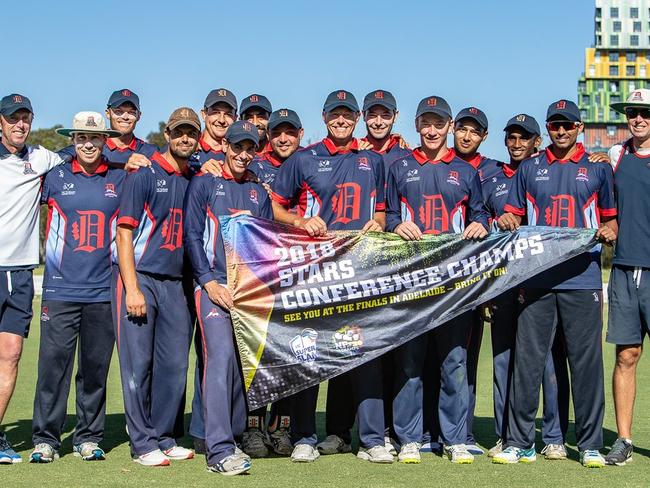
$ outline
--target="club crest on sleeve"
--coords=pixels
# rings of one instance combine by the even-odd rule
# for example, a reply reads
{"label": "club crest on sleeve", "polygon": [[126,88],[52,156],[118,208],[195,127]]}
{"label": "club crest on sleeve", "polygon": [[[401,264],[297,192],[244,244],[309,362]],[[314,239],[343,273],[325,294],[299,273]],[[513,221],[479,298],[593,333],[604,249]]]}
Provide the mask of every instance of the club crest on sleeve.
{"label": "club crest on sleeve", "polygon": [[359,157],[357,163],[358,161],[358,167],[360,170],[369,171],[371,170],[371,168],[367,157]]}
{"label": "club crest on sleeve", "polygon": [[23,163],[24,168],[23,169],[23,175],[33,175],[37,174],[35,170],[32,167],[30,162],[27,161]]}
{"label": "club crest on sleeve", "polygon": [[589,181],[588,172],[588,168],[584,167],[579,167],[577,173],[576,177],[576,181],[582,181],[587,182]]}
{"label": "club crest on sleeve", "polygon": [[448,175],[447,182],[454,185],[460,185],[459,176],[459,175],[458,171],[452,170],[450,170]]}
{"label": "club crest on sleeve", "polygon": [[250,189],[249,193],[249,197],[250,201],[257,205],[258,205],[258,194],[256,189]]}
{"label": "club crest on sleeve", "polygon": [[105,197],[114,198],[118,196],[115,189],[115,185],[112,183],[106,183],[105,186],[105,191],[104,195]]}

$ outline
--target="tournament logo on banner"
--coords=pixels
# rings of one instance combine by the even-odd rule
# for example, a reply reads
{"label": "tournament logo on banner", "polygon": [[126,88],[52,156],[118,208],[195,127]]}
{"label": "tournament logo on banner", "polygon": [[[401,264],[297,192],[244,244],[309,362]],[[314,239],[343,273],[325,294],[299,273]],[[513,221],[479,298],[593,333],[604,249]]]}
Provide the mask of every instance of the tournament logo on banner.
{"label": "tournament logo on banner", "polygon": [[233,294],[234,308],[231,312],[235,337],[242,365],[249,408],[255,409],[336,376],[375,358],[520,284],[532,276],[592,249],[595,243],[593,230],[540,227],[522,227],[515,233],[495,233],[480,242],[464,240],[457,234],[426,236],[421,241],[405,241],[393,233],[330,232],[325,237],[313,238],[298,228],[246,215],[219,218],[227,259],[228,284]]}

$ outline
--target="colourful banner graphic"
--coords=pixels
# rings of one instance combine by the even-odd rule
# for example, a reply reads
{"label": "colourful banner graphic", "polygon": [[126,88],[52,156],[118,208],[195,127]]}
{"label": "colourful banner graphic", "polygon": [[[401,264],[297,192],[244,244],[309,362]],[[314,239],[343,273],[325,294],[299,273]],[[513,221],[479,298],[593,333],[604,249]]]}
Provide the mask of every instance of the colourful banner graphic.
{"label": "colourful banner graphic", "polygon": [[421,241],[408,242],[391,233],[332,232],[321,238],[313,238],[297,228],[245,215],[220,218],[227,259],[228,283],[234,295],[233,327],[242,365],[249,408],[258,408],[345,372],[386,352],[523,282],[534,275],[591,249],[594,245],[594,230],[539,227],[523,227],[515,233],[494,233],[481,242],[467,241],[454,234],[424,237]]}

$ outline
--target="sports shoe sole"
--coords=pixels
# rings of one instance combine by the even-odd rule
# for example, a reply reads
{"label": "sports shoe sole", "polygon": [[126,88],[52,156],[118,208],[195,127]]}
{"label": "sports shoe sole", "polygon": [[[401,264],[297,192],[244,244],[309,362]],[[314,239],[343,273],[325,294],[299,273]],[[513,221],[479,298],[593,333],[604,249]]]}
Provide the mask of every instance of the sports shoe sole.
{"label": "sports shoe sole", "polygon": [[468,464],[473,464],[474,460],[470,459],[463,459],[461,460],[451,461],[452,464],[459,464],[463,465]]}
{"label": "sports shoe sole", "polygon": [[404,458],[406,459],[401,459],[397,461],[401,463],[404,464],[419,464],[421,463],[421,459],[413,458]]}
{"label": "sports shoe sole", "polygon": [[555,455],[546,455],[543,457],[547,460],[560,461],[567,460],[567,456]]}
{"label": "sports shoe sole", "polygon": [[602,464],[597,462],[588,462],[585,464],[583,464],[584,467],[593,469],[604,468],[606,464]]}
{"label": "sports shoe sole", "polygon": [[48,464],[54,461],[55,458],[45,458],[40,454],[33,454],[35,455],[30,455],[29,461],[30,463],[39,464]]}
{"label": "sports shoe sole", "polygon": [[99,461],[104,460],[106,459],[104,454],[101,451],[95,450],[91,456],[83,456],[79,453],[74,451],[73,455],[80,458],[85,461]]}
{"label": "sports shoe sole", "polygon": [[190,460],[194,458],[194,454],[193,452],[185,456],[180,456],[174,457],[176,456],[170,456],[166,454],[165,455],[171,460],[179,461],[186,460]]}
{"label": "sports shoe sole", "polygon": [[167,459],[158,464],[149,464],[145,462],[144,462],[138,458],[136,458],[132,461],[143,466],[150,467],[162,467],[171,465],[169,459]]}
{"label": "sports shoe sole", "polygon": [[0,464],[15,464],[20,463],[22,462],[22,458],[16,458],[4,457],[0,459]]}
{"label": "sports shoe sole", "polygon": [[251,466],[246,467],[230,471],[225,471],[213,470],[207,467],[207,471],[211,473],[217,473],[226,476],[233,476],[237,475],[242,474],[250,470]]}
{"label": "sports shoe sole", "polygon": [[360,452],[357,454],[357,458],[366,461],[377,464],[392,464],[394,461],[394,459],[388,460],[375,460],[371,458],[371,456],[366,453]]}
{"label": "sports shoe sole", "polygon": [[516,461],[510,461],[494,457],[492,459],[492,463],[495,464],[505,465],[509,464],[526,463],[530,464],[536,461],[536,458],[532,459],[526,458],[522,458]]}

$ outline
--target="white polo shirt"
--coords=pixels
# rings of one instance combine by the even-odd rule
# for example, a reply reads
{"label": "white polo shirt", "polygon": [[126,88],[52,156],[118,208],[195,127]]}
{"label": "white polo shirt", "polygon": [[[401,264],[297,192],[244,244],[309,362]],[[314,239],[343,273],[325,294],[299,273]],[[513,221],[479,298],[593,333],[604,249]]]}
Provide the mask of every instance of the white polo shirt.
{"label": "white polo shirt", "polygon": [[40,146],[26,146],[19,153],[11,154],[0,140],[0,271],[16,267],[27,267],[39,265],[39,234],[40,198],[42,178],[46,173],[64,161],[58,155]]}

